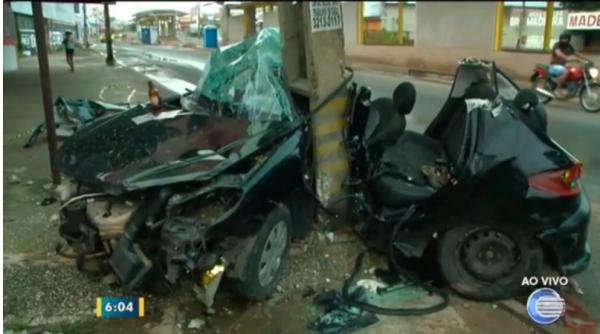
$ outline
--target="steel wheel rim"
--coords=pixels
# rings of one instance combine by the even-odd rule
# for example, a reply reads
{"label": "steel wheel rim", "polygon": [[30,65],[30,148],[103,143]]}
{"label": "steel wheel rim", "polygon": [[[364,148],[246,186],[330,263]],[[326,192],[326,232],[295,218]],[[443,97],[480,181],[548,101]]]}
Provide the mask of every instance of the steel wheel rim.
{"label": "steel wheel rim", "polygon": [[521,252],[516,242],[508,236],[498,231],[491,229],[474,231],[467,236],[460,247],[461,263],[468,273],[478,280],[489,282],[493,282],[508,277],[518,265],[521,260]]}
{"label": "steel wheel rim", "polygon": [[[593,95],[594,96],[590,96],[587,88],[584,88],[581,94],[582,94],[582,103],[586,109],[593,110],[599,109],[600,107],[600,87],[589,87],[589,89]],[[588,98],[592,98],[596,103],[593,107],[588,104]]]}
{"label": "steel wheel rim", "polygon": [[261,286],[265,287],[272,283],[281,266],[282,259],[287,243],[288,230],[287,225],[282,219],[281,221],[277,222],[269,234],[262,251],[259,263],[259,282]]}

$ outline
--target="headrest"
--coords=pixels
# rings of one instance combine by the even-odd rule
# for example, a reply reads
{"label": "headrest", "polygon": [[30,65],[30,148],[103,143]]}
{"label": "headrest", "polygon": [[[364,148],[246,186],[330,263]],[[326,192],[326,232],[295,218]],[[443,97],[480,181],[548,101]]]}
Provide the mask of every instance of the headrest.
{"label": "headrest", "polygon": [[527,110],[534,106],[538,105],[539,101],[536,91],[532,89],[526,88],[528,89],[521,89],[515,97],[513,102],[516,107],[522,110]]}
{"label": "headrest", "polygon": [[489,83],[485,82],[480,82],[472,85],[466,89],[464,99],[483,99],[494,100],[496,96],[496,92],[492,88]]}
{"label": "headrest", "polygon": [[401,115],[405,115],[409,114],[414,106],[416,98],[416,92],[415,88],[413,84],[409,82],[403,82],[397,86],[393,93],[393,100],[394,110]]}

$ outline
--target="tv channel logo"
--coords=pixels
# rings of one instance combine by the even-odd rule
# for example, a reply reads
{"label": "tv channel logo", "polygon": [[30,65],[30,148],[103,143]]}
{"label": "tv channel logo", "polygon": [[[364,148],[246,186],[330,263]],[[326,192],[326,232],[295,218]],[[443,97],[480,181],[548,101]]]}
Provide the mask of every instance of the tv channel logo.
{"label": "tv channel logo", "polygon": [[560,319],[564,314],[566,307],[565,301],[555,290],[548,288],[540,288],[531,293],[527,301],[527,310],[530,317],[534,322],[540,325],[551,325]]}

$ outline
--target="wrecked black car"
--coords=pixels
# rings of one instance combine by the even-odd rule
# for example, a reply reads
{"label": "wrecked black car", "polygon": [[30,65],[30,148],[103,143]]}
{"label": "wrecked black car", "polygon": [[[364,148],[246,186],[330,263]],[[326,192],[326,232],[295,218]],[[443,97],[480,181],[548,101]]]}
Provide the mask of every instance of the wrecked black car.
{"label": "wrecked black car", "polygon": [[539,276],[544,262],[553,265],[561,275],[572,275],[586,269],[590,262],[590,252],[587,237],[590,214],[590,203],[580,178],[583,170],[581,163],[551,138],[546,130],[546,114],[534,91],[527,89],[521,90],[491,62],[468,58],[460,61],[449,97],[423,134],[406,129],[406,115],[412,112],[417,92],[410,82],[399,83],[391,98],[370,99],[370,90],[364,87],[352,89],[353,102],[346,134],[346,141],[351,168],[349,197],[354,203],[355,211],[364,218],[359,231],[369,245],[389,253],[392,259],[415,259],[430,254],[448,284],[456,291],[470,298],[490,300],[514,297],[523,290],[521,283],[524,277]]}
{"label": "wrecked black car", "polygon": [[61,189],[60,233],[70,247],[62,253],[76,257],[78,266],[84,270],[94,267],[104,273],[113,273],[121,284],[131,290],[150,289],[167,292],[183,274],[190,274],[200,285],[200,293],[209,305],[223,275],[240,295],[252,300],[266,299],[271,294],[284,269],[290,240],[304,235],[311,229],[312,202],[307,200],[306,184],[313,182],[310,167],[308,131],[281,78],[281,46],[277,30],[264,29],[257,35],[213,54],[195,91],[165,99],[160,104],[161,113],[155,114],[149,105],[139,105],[126,111],[103,116],[65,140],[59,151],[60,171],[72,181]]}
{"label": "wrecked black car", "polygon": [[[53,106],[53,115],[56,131],[56,135],[61,138],[65,138],[70,136],[79,129],[91,123],[95,120],[105,115],[109,114],[122,112],[129,109],[129,103],[114,104],[101,101],[96,101],[85,99],[66,99],[58,96]],[[45,121],[34,128],[24,147],[29,148],[33,146],[46,131]],[[135,89],[131,89],[127,101],[135,93]],[[106,86],[99,95],[102,96],[103,91],[110,86]]]}

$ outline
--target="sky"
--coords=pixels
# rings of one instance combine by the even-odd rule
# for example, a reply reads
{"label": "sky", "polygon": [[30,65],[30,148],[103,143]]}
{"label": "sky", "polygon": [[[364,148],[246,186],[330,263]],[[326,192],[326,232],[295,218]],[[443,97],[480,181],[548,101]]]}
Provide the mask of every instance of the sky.
{"label": "sky", "polygon": [[[117,1],[116,4],[109,6],[110,16],[114,17],[118,20],[127,21],[131,19],[133,14],[142,11],[156,9],[172,9],[185,12],[189,14],[191,8],[198,4],[203,3],[203,2],[190,2],[168,1],[137,2]],[[207,9],[213,11],[218,11],[218,5],[214,4],[211,2],[205,2],[207,5]],[[88,4],[88,7],[92,7],[97,6],[102,8],[102,5],[92,5]]]}

